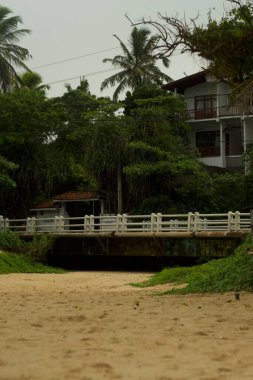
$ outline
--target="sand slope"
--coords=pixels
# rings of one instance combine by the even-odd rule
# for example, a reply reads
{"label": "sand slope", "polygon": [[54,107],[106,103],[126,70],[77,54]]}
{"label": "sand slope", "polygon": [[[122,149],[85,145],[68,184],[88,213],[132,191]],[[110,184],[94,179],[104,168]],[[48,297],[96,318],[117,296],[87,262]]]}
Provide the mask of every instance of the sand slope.
{"label": "sand slope", "polygon": [[147,279],[149,274],[117,272],[78,272],[61,275],[17,274],[0,276],[0,332],[0,380],[27,380],[36,379],[59,380],[64,379],[77,380],[123,379],[144,380],[237,380],[253,378],[253,293],[242,293],[240,301],[236,301],[232,292],[220,295],[167,296],[161,297],[155,296],[156,288],[140,289],[127,286],[129,282]]}

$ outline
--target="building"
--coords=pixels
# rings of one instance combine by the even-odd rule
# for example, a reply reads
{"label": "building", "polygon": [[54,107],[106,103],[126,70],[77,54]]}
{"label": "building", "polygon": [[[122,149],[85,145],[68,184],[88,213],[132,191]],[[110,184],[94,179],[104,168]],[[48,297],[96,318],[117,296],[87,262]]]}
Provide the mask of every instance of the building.
{"label": "building", "polygon": [[76,224],[81,223],[80,219],[85,217],[85,215],[91,215],[98,216],[104,214],[104,201],[97,192],[84,192],[70,191],[56,196],[52,199],[35,205],[30,211],[32,215],[36,218],[37,222],[37,227],[39,231],[48,230],[48,225],[49,221],[56,217],[71,218],[79,218],[80,220],[76,219],[70,219],[65,225],[64,229],[68,229],[72,228],[71,224]]}
{"label": "building", "polygon": [[205,165],[231,169],[239,169],[244,167],[243,154],[253,143],[253,106],[244,107],[232,104],[230,86],[224,81],[218,80],[207,71],[202,71],[197,73],[166,84],[162,87],[183,97],[186,106],[186,110],[188,117],[188,121],[192,128],[189,134],[190,144],[192,148],[197,148],[200,155],[200,159]]}

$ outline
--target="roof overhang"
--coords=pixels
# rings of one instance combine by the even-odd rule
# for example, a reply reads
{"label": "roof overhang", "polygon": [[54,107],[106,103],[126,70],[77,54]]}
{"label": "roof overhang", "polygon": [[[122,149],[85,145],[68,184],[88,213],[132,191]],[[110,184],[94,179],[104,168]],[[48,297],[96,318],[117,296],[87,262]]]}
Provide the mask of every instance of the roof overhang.
{"label": "roof overhang", "polygon": [[199,72],[171,82],[164,85],[161,87],[167,90],[176,92],[180,94],[184,94],[185,89],[196,85],[201,84],[206,82],[206,76],[207,72],[208,71],[204,70]]}

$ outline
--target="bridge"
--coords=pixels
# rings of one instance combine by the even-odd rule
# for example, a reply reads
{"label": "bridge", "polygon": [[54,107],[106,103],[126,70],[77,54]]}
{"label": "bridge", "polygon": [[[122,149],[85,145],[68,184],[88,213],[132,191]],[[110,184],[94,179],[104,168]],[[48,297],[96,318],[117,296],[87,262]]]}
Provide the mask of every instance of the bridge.
{"label": "bridge", "polygon": [[55,235],[78,236],[112,236],[117,237],[124,236],[128,237],[173,236],[184,237],[209,236],[238,236],[250,232],[251,226],[250,213],[230,212],[226,213],[218,214],[201,214],[197,212],[184,214],[171,214],[153,213],[149,215],[131,215],[127,214],[119,215],[102,215],[100,216],[88,215],[77,217],[67,217],[59,216],[44,218],[29,217],[25,219],[10,219],[0,216],[0,230],[10,230],[14,231],[20,235],[29,235],[45,233],[50,233]]}
{"label": "bridge", "polygon": [[49,218],[42,218],[11,219],[0,217],[0,230],[7,230],[14,231],[24,239],[30,239],[35,236],[47,233],[55,237],[50,264],[57,265],[67,261],[75,262],[81,256],[86,260],[104,260],[118,257],[121,263],[125,259],[135,261],[145,257],[149,259],[157,257],[161,260],[184,258],[210,257],[222,257],[230,255],[241,242],[245,235],[251,231],[251,224],[250,213],[241,213],[237,211],[220,214],[202,214],[197,212],[184,214],[168,214],[154,213],[147,215],[132,215],[126,214],[93,216],[95,215],[88,215],[77,217],[69,217],[57,216]]}

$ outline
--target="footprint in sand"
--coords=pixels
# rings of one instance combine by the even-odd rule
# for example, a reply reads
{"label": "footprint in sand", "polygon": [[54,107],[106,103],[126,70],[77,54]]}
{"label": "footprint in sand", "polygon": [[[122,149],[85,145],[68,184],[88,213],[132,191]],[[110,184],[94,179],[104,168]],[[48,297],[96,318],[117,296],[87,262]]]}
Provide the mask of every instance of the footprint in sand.
{"label": "footprint in sand", "polygon": [[118,375],[114,373],[114,369],[113,368],[110,364],[101,362],[99,362],[92,365],[92,367],[100,372],[103,372],[107,374],[110,374],[110,378],[113,379],[118,379],[122,377],[121,375]]}
{"label": "footprint in sand", "polygon": [[76,316],[69,316],[67,319],[67,320],[75,322],[83,322],[85,319],[86,321],[86,319],[85,315],[80,315]]}

